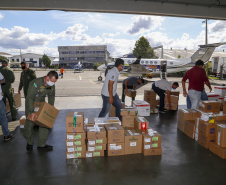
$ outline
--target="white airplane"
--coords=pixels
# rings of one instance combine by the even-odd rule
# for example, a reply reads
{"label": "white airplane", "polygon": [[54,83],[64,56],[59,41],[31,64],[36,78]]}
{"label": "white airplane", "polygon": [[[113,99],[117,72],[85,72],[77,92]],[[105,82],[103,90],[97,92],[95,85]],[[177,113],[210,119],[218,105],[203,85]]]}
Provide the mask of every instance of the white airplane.
{"label": "white airplane", "polygon": [[[190,58],[178,59],[150,59],[132,58],[122,58],[124,61],[124,70],[120,73],[124,74],[128,74],[130,76],[141,76],[144,74],[158,74],[163,71],[163,69],[165,65],[166,69],[163,72],[172,73],[183,71],[186,71],[192,68],[197,60],[201,60],[205,63],[209,60],[216,47],[226,44],[226,42],[223,43],[219,43],[203,45],[198,46],[200,47]],[[110,62],[112,63],[104,64],[98,67],[98,70],[102,73],[100,74],[105,73],[106,69],[110,69],[114,66],[115,62]],[[99,81],[103,80],[102,79],[101,74],[98,78]]]}

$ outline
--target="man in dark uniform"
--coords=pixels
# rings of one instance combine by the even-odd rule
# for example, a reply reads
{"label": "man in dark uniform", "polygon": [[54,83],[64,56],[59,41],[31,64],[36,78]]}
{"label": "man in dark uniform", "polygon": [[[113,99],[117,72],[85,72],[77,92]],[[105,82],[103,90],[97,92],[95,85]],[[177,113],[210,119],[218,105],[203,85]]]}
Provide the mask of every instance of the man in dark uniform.
{"label": "man in dark uniform", "polygon": [[[125,91],[128,91],[128,89],[134,89],[135,91],[136,86],[140,84],[144,84],[144,80],[140,78],[136,77],[132,77],[134,76],[128,78],[124,80],[123,79],[122,88],[122,102],[125,102]],[[132,100],[135,100],[135,97],[132,97]]]}
{"label": "man in dark uniform", "polygon": [[12,85],[10,84],[14,83],[15,79],[14,73],[13,72],[8,66],[8,61],[6,60],[2,60],[2,66],[0,67],[0,71],[4,77],[5,79],[5,84],[2,84],[2,91],[4,95],[4,102],[6,102],[6,98],[8,99],[10,107],[11,113],[12,121],[15,121],[17,118],[17,112],[15,104],[14,95],[12,87]]}
{"label": "man in dark uniform", "polygon": [[21,67],[23,71],[21,72],[20,81],[18,93],[20,93],[23,87],[23,89],[25,98],[25,100],[27,96],[27,92],[29,84],[33,79],[36,79],[36,76],[35,71],[34,71],[29,68],[28,67],[26,63],[27,62],[21,62]]}
{"label": "man in dark uniform", "polygon": [[[35,113],[34,108],[34,102],[45,102],[45,97],[48,96],[48,103],[53,106],[54,106],[55,96],[55,82],[57,81],[58,77],[58,73],[55,71],[51,71],[46,75],[48,76],[37,78],[30,82],[29,86],[25,103],[25,110],[26,116],[27,118],[30,113],[30,120],[26,119],[26,121],[24,129],[24,135],[27,140],[27,145],[26,149],[29,151],[33,151],[34,137],[34,128],[35,124],[34,121],[37,116]],[[48,138],[49,128],[41,127],[39,127],[38,140],[38,145],[37,149],[40,150],[44,150],[49,151],[53,149],[53,147],[49,145],[45,144]]]}

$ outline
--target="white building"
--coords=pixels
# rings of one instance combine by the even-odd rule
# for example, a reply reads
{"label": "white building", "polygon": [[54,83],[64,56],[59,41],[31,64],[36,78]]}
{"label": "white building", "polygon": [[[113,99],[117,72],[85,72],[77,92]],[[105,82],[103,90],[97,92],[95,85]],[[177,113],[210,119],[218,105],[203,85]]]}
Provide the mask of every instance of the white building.
{"label": "white building", "polygon": [[[12,62],[19,63],[22,61],[24,61],[28,63],[29,67],[43,67],[45,66],[41,63],[41,59],[43,56],[42,54],[26,53],[25,54],[17,55],[13,55],[10,59],[9,57],[9,61],[12,65],[14,63]],[[47,56],[50,58],[51,61],[51,65],[53,61],[56,57]]]}

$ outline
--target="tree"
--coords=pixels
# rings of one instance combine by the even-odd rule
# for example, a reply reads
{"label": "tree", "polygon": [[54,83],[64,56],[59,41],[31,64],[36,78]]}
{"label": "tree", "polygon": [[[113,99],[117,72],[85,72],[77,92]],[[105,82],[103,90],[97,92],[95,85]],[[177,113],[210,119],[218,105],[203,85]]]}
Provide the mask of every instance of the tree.
{"label": "tree", "polygon": [[0,63],[2,63],[2,61],[8,61],[8,59],[6,57],[2,56],[0,56]]}
{"label": "tree", "polygon": [[41,57],[41,61],[45,66],[46,68],[50,66],[51,62],[51,61],[48,56],[44,54],[42,58]]}
{"label": "tree", "polygon": [[181,55],[179,53],[178,58],[181,58]]}
{"label": "tree", "polygon": [[141,56],[143,58],[154,58],[155,56],[154,57],[154,52],[150,45],[149,41],[144,37],[142,37],[144,36],[140,37],[138,41],[136,41],[135,45],[135,49],[134,47],[133,52],[134,56],[138,57]]}

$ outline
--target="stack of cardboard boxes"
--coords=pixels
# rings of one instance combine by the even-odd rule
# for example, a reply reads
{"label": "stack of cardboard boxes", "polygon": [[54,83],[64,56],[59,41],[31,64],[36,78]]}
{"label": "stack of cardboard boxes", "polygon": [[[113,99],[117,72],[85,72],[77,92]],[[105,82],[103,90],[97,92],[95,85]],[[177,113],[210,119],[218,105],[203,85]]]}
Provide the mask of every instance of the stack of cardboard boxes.
{"label": "stack of cardboard boxes", "polygon": [[[17,93],[14,93],[14,97],[16,109],[17,108],[21,106],[21,94]],[[6,112],[10,112],[10,106],[7,98],[6,100]]]}
{"label": "stack of cardboard boxes", "polygon": [[156,108],[159,104],[159,100],[156,100],[156,93],[152,90],[144,90],[144,101],[145,101],[150,104],[150,113],[158,113],[158,109]]}
{"label": "stack of cardboard boxes", "polygon": [[122,122],[122,126],[125,128],[130,128],[128,129],[133,128],[134,128],[134,122],[135,118],[138,114],[138,111],[135,109],[121,109]]}
{"label": "stack of cardboard boxes", "polygon": [[83,126],[84,124],[84,113],[82,112],[69,112],[66,117],[66,157],[67,159],[76,158],[84,158],[86,155],[86,133]]}
{"label": "stack of cardboard boxes", "polygon": [[197,140],[199,144],[208,149],[217,155],[224,159],[226,159],[226,115],[222,114],[219,114],[220,110],[220,102],[214,101],[200,101],[199,106],[199,110],[185,109],[183,109],[179,110],[178,115],[178,128],[191,138]]}
{"label": "stack of cardboard boxes", "polygon": [[111,124],[106,124],[105,127],[107,131],[107,155],[109,156],[113,156],[124,155],[125,153],[125,139],[123,126],[122,128],[118,123],[115,123]]}
{"label": "stack of cardboard boxes", "polygon": [[[170,95],[171,109],[172,110],[178,110],[178,107],[179,95],[178,96],[176,95]],[[165,98],[165,104],[164,102],[165,107],[163,108],[168,109],[169,109],[169,103],[168,96],[166,93]]]}

